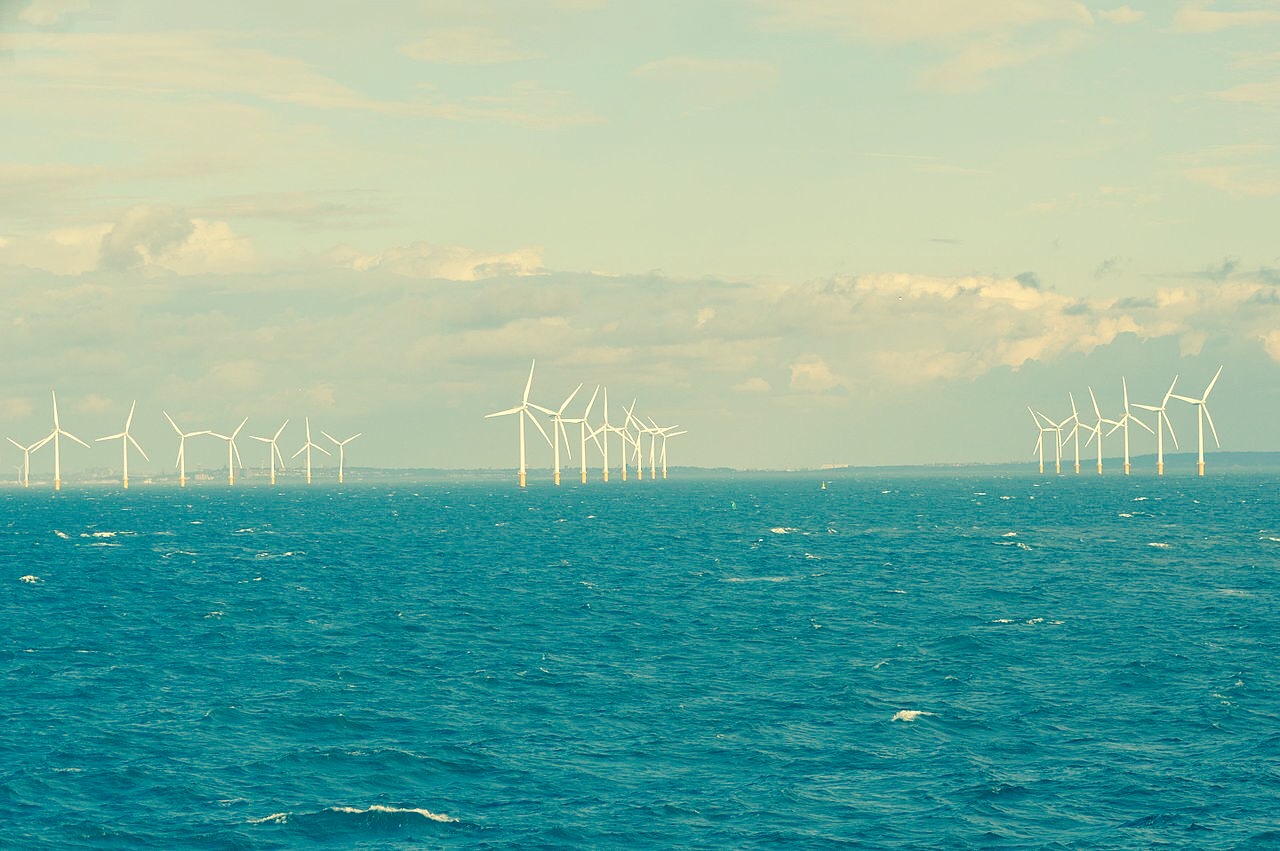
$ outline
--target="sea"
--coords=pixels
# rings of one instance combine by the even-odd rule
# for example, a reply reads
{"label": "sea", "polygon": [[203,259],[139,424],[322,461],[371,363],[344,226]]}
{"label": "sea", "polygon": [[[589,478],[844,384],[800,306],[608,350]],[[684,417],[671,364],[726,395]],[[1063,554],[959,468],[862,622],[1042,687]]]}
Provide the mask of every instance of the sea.
{"label": "sea", "polygon": [[732,475],[554,486],[535,477],[523,491],[507,480],[293,486],[237,485],[30,488],[0,490],[0,849],[124,849],[463,848],[1280,849],[1280,476],[1245,472],[1205,476],[928,474]]}

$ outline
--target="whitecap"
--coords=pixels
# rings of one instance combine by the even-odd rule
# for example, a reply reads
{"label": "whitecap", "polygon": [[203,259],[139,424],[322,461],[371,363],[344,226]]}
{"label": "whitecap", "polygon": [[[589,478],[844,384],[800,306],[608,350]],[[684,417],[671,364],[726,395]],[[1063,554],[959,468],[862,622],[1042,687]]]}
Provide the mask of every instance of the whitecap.
{"label": "whitecap", "polygon": [[1035,625],[1040,624],[1044,622],[1044,618],[1040,617],[1037,617],[1026,620],[1025,623],[1029,625]]}
{"label": "whitecap", "polygon": [[1012,619],[1006,618],[1000,618],[992,621],[992,623],[1003,624],[1011,624],[1015,622]]}
{"label": "whitecap", "polygon": [[769,582],[773,583],[790,581],[791,577],[783,576],[765,576],[763,577],[725,577],[722,581],[733,583]]}
{"label": "whitecap", "polygon": [[39,577],[34,575],[29,574],[23,576],[18,579],[21,582],[32,584],[42,581]]}
{"label": "whitecap", "polygon": [[66,533],[59,530],[53,530],[55,535],[65,540],[71,537]]}
{"label": "whitecap", "polygon": [[923,716],[934,716],[935,713],[919,710],[900,710],[892,717],[891,721],[895,721],[913,722]]}
{"label": "whitecap", "polygon": [[1002,533],[1001,537],[1009,538],[1012,537],[1018,537],[1018,533],[1015,531],[1011,531],[1004,533]]}
{"label": "whitecap", "polygon": [[1117,515],[1122,518],[1131,518],[1134,516],[1130,513],[1128,513],[1122,512]]}
{"label": "whitecap", "polygon": [[290,813],[285,812],[281,812],[258,818],[247,819],[249,824],[277,823],[282,824],[286,822]]}
{"label": "whitecap", "polygon": [[1150,542],[1147,546],[1154,548],[1166,549],[1170,548],[1170,544],[1161,542]]}
{"label": "whitecap", "polygon": [[788,534],[797,531],[793,528],[787,527],[774,527],[769,530],[775,534]]}
{"label": "whitecap", "polygon": [[456,818],[443,814],[433,812],[423,808],[408,808],[390,807],[376,804],[364,809],[340,806],[330,807],[330,811],[343,813],[358,814],[373,812],[388,813],[412,813],[420,815],[428,819],[441,822],[458,822]]}

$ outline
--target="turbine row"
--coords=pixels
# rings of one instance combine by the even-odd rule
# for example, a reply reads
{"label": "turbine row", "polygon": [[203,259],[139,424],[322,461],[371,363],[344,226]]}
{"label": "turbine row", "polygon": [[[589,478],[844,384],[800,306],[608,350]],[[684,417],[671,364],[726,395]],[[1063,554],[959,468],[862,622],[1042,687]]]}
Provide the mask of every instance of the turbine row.
{"label": "turbine row", "polygon": [[[561,485],[561,445],[571,461],[572,455],[566,425],[580,425],[578,435],[581,483],[588,482],[587,444],[590,439],[601,455],[601,479],[607,483],[610,475],[609,448],[611,434],[618,437],[622,481],[628,478],[628,450],[630,446],[637,480],[644,479],[643,439],[648,435],[650,477],[656,480],[660,463],[662,479],[667,478],[667,439],[687,433],[676,426],[659,426],[651,417],[645,422],[635,415],[635,400],[626,408],[623,423],[616,426],[609,421],[608,389],[597,386],[582,415],[577,417],[566,416],[566,410],[584,385],[579,384],[555,410],[529,401],[536,361],[531,366],[520,403],[510,408],[485,415],[485,419],[514,415],[517,419],[519,456],[518,485],[523,488],[527,486],[527,464],[525,422],[532,423],[553,451],[553,483]],[[596,400],[603,389],[603,420],[593,428],[589,419]],[[551,435],[543,426],[535,412],[550,418]]]}
{"label": "turbine row", "polygon": [[[179,485],[186,487],[186,440],[193,437],[210,436],[227,442],[228,462],[228,485],[234,485],[236,468],[243,468],[236,440],[248,420],[246,416],[229,435],[209,430],[184,431],[167,412],[161,412],[177,434],[179,442],[175,467],[179,472]],[[29,488],[31,455],[52,442],[54,450],[54,490],[61,490],[60,447],[61,438],[65,437],[87,448],[89,444],[61,427],[55,391],[52,391],[53,429],[49,434],[30,444],[23,444],[9,436],[8,441],[23,452],[22,485]],[[122,445],[122,486],[127,489],[129,485],[129,450],[131,445],[149,462],[148,456],[130,432],[136,406],[136,399],[131,407],[122,432],[95,439],[97,442],[120,440]],[[270,482],[276,485],[277,461],[280,469],[284,470],[284,460],[278,445],[279,438],[290,420],[286,419],[271,437],[252,436],[253,439],[269,445]],[[330,456],[330,452],[312,441],[309,418],[305,418],[306,442],[290,457],[295,458],[305,453],[306,482],[312,484],[311,454],[313,449]],[[362,434],[357,434],[340,441],[321,430],[322,435],[336,445],[339,455],[338,480],[344,482],[345,446]]]}
{"label": "turbine row", "polygon": [[[1130,474],[1130,424],[1136,424],[1156,438],[1157,475],[1164,475],[1164,437],[1166,430],[1176,450],[1179,446],[1168,411],[1169,401],[1175,399],[1195,407],[1197,412],[1198,475],[1204,476],[1204,425],[1207,421],[1216,446],[1220,446],[1217,432],[1207,406],[1207,400],[1222,371],[1221,365],[1200,397],[1194,397],[1173,393],[1179,377],[1175,376],[1159,405],[1130,403],[1126,380],[1122,376],[1123,412],[1117,420],[1103,417],[1091,386],[1089,392],[1095,416],[1093,424],[1081,421],[1073,394],[1069,394],[1071,414],[1060,421],[1027,406],[1037,430],[1036,444],[1031,456],[1039,458],[1039,470],[1043,474],[1045,465],[1045,436],[1054,434],[1055,472],[1061,474],[1063,447],[1074,441],[1076,474],[1080,474],[1080,433],[1088,434],[1085,444],[1097,441],[1097,474],[1103,473],[1103,426],[1108,424],[1107,436],[1122,430],[1124,443],[1123,466],[1125,476]],[[1154,429],[1132,412],[1132,407],[1156,413],[1156,421]]]}

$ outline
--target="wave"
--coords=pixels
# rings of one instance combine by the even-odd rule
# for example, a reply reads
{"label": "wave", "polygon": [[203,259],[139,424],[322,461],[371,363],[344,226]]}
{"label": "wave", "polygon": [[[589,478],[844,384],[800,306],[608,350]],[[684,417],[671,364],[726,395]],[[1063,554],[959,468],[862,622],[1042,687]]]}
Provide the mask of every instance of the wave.
{"label": "wave", "polygon": [[905,722],[913,722],[924,716],[935,716],[935,713],[922,710],[899,710],[891,719],[892,722],[902,721]]}
{"label": "wave", "polygon": [[420,807],[399,807],[374,804],[364,808],[341,805],[330,806],[318,811],[302,812],[283,811],[256,818],[247,818],[247,824],[274,824],[283,825],[293,823],[314,824],[334,821],[336,816],[359,816],[364,818],[345,819],[370,828],[404,826],[407,821],[415,821],[419,818],[440,823],[459,823],[459,818]]}

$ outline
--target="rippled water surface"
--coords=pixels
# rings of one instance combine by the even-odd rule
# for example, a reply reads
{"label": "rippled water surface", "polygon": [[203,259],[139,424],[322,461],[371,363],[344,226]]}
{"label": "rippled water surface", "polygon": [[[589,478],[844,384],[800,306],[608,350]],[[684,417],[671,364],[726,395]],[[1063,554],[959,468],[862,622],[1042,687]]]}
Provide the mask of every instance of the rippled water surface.
{"label": "rippled water surface", "polygon": [[203,487],[0,492],[0,847],[118,848],[471,847],[1280,848],[1280,502],[1274,477],[1219,478],[846,477],[820,491],[816,477],[730,478],[563,486],[436,485],[293,489]]}

